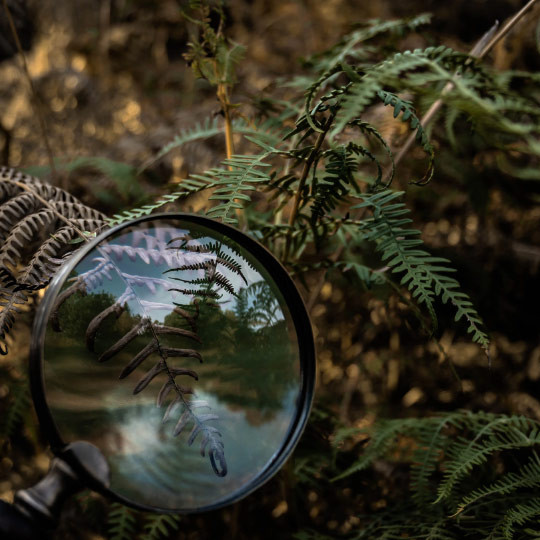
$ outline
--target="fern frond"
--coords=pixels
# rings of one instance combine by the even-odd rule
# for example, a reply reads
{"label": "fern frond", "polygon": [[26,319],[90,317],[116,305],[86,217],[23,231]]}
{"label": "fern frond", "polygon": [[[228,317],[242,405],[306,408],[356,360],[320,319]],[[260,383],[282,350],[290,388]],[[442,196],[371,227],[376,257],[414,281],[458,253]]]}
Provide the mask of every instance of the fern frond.
{"label": "fern frond", "polygon": [[418,27],[429,23],[431,16],[427,14],[422,14],[414,18],[389,21],[371,20],[366,23],[367,27],[357,30],[346,36],[330,50],[320,55],[311,58],[308,63],[318,75],[317,79],[311,84],[306,92],[305,109],[307,120],[313,129],[318,130],[312,118],[315,111],[311,111],[311,105],[314,98],[320,89],[326,86],[341,72],[345,72],[355,80],[357,76],[350,64],[353,60],[360,60],[365,59],[365,53],[363,49],[358,47],[362,43],[379,35],[387,33],[399,34],[414,30]]}
{"label": "fern frond", "polygon": [[274,151],[249,156],[235,155],[231,159],[223,161],[224,169],[211,169],[200,175],[192,175],[193,179],[210,184],[216,188],[209,199],[219,201],[219,204],[209,209],[206,214],[215,219],[220,219],[225,223],[236,224],[237,219],[233,212],[242,208],[242,204],[237,201],[250,202],[252,198],[246,193],[256,190],[255,184],[268,183],[270,176],[262,169],[271,166],[263,161]]}
{"label": "fern frond", "polygon": [[452,425],[459,425],[459,416],[454,413],[435,417],[418,425],[415,431],[415,435],[418,441],[418,448],[415,452],[414,463],[411,469],[411,487],[413,491],[412,497],[416,504],[421,505],[433,502],[433,492],[430,488],[430,479],[437,467],[441,458],[441,454],[448,445],[449,439],[446,428]]}
{"label": "fern frond", "polygon": [[[64,261],[60,258],[62,250],[75,239],[78,238],[78,234],[73,227],[68,226],[64,226],[55,231],[48,240],[45,241],[35,253],[30,261],[17,277],[18,283],[25,285],[38,285],[49,279],[58,269],[62,265]],[[83,231],[95,231],[104,226],[104,222],[100,220],[76,219],[70,221]]]}
{"label": "fern frond", "polygon": [[344,129],[349,122],[359,118],[366,108],[376,97],[379,91],[384,90],[384,86],[401,86],[404,74],[413,73],[423,68],[429,72],[431,70],[443,74],[448,79],[455,79],[453,72],[459,67],[464,68],[472,65],[470,57],[444,46],[440,46],[398,53],[380,63],[368,68],[363,76],[354,80],[341,101],[334,125],[331,134],[333,138]]}
{"label": "fern frond", "polygon": [[420,231],[404,227],[412,222],[410,218],[404,217],[410,212],[402,202],[395,202],[403,193],[386,190],[375,194],[364,194],[358,197],[364,201],[353,208],[367,208],[373,210],[373,217],[365,220],[359,227],[366,239],[376,243],[376,250],[381,252],[383,261],[396,273],[404,274],[400,282],[407,287],[418,302],[425,305],[435,326],[437,322],[434,306],[435,296],[439,296],[443,303],[451,302],[456,310],[455,320],[466,319],[469,324],[467,331],[472,334],[473,341],[479,343],[487,352],[489,340],[485,332],[481,329],[482,323],[468,296],[459,290],[459,282],[446,274],[456,271],[447,266],[448,259],[432,256],[423,250],[417,248],[423,244]]}
{"label": "fern frond", "polygon": [[[53,231],[58,220],[57,216],[52,210],[46,209],[31,214],[20,221],[10,232],[0,249],[0,268],[4,268],[8,266],[15,268],[18,262],[22,260],[23,256],[23,252],[35,239],[40,237],[40,233],[49,231]],[[96,211],[80,204],[68,202],[52,202],[51,206],[68,220],[75,218],[88,219],[89,222],[100,225],[104,223],[101,219],[102,215]]]}
{"label": "fern frond", "polygon": [[317,181],[313,188],[313,203],[311,207],[312,220],[316,220],[334,209],[345,197],[349,192],[352,187],[358,188],[354,175],[358,168],[358,160],[357,156],[359,152],[357,145],[349,144],[331,150],[326,153],[325,174],[323,178]]}
{"label": "fern frond", "polygon": [[364,452],[356,462],[342,473],[335,477],[334,481],[340,480],[369,467],[375,459],[385,455],[388,450],[395,442],[397,437],[401,434],[406,432],[417,423],[416,419],[395,419],[390,420],[382,420],[378,422],[376,430],[367,429],[349,429],[337,431],[334,441],[334,445],[339,445],[341,441],[349,437],[353,434],[365,433],[370,435],[370,441]]}
{"label": "fern frond", "polygon": [[[211,119],[207,118],[203,123],[197,123],[192,127],[181,131],[153,157],[146,162],[139,170],[140,173],[172,151],[180,148],[188,144],[196,141],[208,139],[224,133],[224,127],[217,117]],[[283,130],[277,127],[271,119],[258,123],[247,123],[243,118],[233,120],[232,125],[235,133],[256,137],[271,145],[277,145],[281,140],[283,134]]]}
{"label": "fern frond", "polygon": [[116,502],[111,504],[107,519],[108,531],[111,540],[131,540],[135,537],[136,529],[136,521],[135,512],[126,506]]}
{"label": "fern frond", "polygon": [[142,540],[159,540],[164,538],[168,538],[171,532],[178,530],[181,517],[177,515],[163,514],[148,514],[144,527],[144,534],[139,538]]}
{"label": "fern frond", "polygon": [[332,69],[332,67],[342,63],[362,56],[362,51],[357,49],[357,46],[375,37],[388,33],[396,35],[402,35],[430,23],[432,15],[424,13],[414,17],[387,21],[376,19],[367,20],[364,27],[354,31],[344,37],[335,45],[330,49],[321,54],[313,56],[306,61],[306,64],[318,73],[322,73]]}
{"label": "fern frond", "polygon": [[481,499],[495,495],[498,496],[506,495],[520,488],[538,488],[540,485],[540,460],[535,451],[529,459],[529,461],[516,472],[508,472],[499,480],[487,486],[484,486],[471,492],[461,500],[458,505],[456,513],[460,513],[470,506],[476,503]]}
{"label": "fern frond", "polygon": [[27,192],[23,192],[16,195],[0,206],[0,234],[2,238],[5,238],[11,229],[24,217],[38,209],[41,205],[37,199]]}
{"label": "fern frond", "polygon": [[485,432],[489,435],[485,439],[469,441],[464,439],[458,439],[447,451],[450,458],[447,462],[444,478],[438,488],[437,502],[450,497],[455,485],[468,474],[473,468],[486,462],[488,458],[496,452],[507,450],[516,450],[522,448],[530,448],[540,444],[540,426],[534,426],[528,431],[523,431],[523,427],[515,423],[510,416],[509,420],[503,419],[502,428],[500,423]]}
{"label": "fern frond", "polygon": [[502,533],[505,540],[514,540],[514,531],[515,525],[523,525],[532,520],[538,523],[540,516],[540,497],[532,497],[525,503],[516,505],[507,511],[505,514],[500,527]]}
{"label": "fern frond", "polygon": [[388,144],[379,131],[373,126],[368,122],[363,121],[359,119],[355,119],[350,121],[348,125],[351,126],[356,127],[363,133],[369,137],[370,136],[374,137],[381,145],[385,151],[391,163],[391,169],[389,177],[387,183],[386,187],[391,184],[395,173],[395,166],[393,154]]}
{"label": "fern frond", "polygon": [[213,119],[208,118],[202,123],[197,123],[192,127],[180,131],[180,133],[174,137],[172,141],[162,147],[160,151],[153,157],[146,162],[139,170],[141,172],[153,164],[161,159],[170,152],[187,144],[196,141],[210,138],[223,133],[224,128],[221,126],[218,118],[214,117]]}

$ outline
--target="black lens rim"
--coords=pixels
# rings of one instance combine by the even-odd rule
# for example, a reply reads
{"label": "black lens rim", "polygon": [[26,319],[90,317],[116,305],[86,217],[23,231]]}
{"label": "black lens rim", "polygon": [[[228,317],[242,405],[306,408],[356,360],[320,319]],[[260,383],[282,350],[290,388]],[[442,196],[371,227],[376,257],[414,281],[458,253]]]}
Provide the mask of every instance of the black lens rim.
{"label": "black lens rim", "polygon": [[80,261],[101,242],[125,229],[150,221],[169,220],[179,220],[207,227],[233,240],[243,247],[262,264],[272,277],[283,295],[293,321],[298,339],[299,351],[301,388],[295,416],[285,439],[261,472],[245,486],[214,503],[203,507],[169,509],[141,504],[126,498],[99,483],[82,465],[73,454],[63,455],[64,459],[81,472],[86,485],[118,502],[143,511],[177,514],[189,514],[217,510],[246,497],[265,483],[278,472],[295,448],[306,425],[312,405],[316,380],[316,367],[315,348],[311,323],[302,298],[287,271],[271,252],[257,241],[231,226],[206,217],[185,213],[161,213],[153,215],[144,216],[116,226],[102,233],[78,250],[61,269],[50,284],[38,309],[34,322],[30,350],[30,382],[31,392],[40,427],[51,446],[52,453],[59,456],[68,443],[63,441],[46,401],[43,368],[45,333],[48,321],[57,296],[65,280]]}

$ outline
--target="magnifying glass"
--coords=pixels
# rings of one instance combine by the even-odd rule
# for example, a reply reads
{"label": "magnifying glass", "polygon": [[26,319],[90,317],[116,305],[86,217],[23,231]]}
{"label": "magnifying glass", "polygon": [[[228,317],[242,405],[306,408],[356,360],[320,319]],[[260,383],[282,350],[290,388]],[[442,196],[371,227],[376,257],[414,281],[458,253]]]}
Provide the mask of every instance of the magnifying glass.
{"label": "magnifying glass", "polygon": [[298,290],[280,263],[260,244],[232,227],[196,215],[162,214],[133,221],[111,229],[78,250],[63,267],[48,288],[37,313],[31,345],[31,389],[39,420],[54,452],[85,485],[131,507],[154,512],[189,513],[219,509],[246,496],[276,474],[294,448],[308,419],[315,382],[315,353],[310,323]]}

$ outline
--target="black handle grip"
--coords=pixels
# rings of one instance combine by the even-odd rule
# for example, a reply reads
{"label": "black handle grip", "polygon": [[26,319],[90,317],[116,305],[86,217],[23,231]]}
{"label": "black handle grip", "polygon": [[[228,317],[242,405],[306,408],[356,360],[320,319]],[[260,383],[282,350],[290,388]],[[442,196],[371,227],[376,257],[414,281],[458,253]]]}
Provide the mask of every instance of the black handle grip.
{"label": "black handle grip", "polygon": [[0,500],[0,540],[46,540],[51,537],[59,518],[64,502],[75,493],[86,487],[93,487],[97,489],[107,486],[109,481],[109,469],[105,459],[97,447],[85,442],[76,442],[70,444],[60,452],[60,456],[54,459],[46,476],[35,485],[27,489],[16,492],[13,505]]}

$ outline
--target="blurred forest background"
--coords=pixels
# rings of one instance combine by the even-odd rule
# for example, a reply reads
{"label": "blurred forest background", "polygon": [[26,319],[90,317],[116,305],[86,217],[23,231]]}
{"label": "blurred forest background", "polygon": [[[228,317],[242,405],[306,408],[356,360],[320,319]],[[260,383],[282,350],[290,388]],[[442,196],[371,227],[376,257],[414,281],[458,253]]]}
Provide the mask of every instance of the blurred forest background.
{"label": "blurred forest background", "polygon": [[[397,297],[352,287],[343,272],[330,272],[311,311],[318,349],[318,386],[312,419],[293,457],[276,477],[247,499],[214,514],[183,516],[168,537],[195,540],[223,538],[258,539],[328,536],[355,537],[373,514],[408,496],[408,465],[398,458],[377,459],[370,468],[339,481],[332,480],[355,461],[367,441],[361,436],[336,444],[336,435],[343,427],[367,428],[380,418],[424,417],[433,413],[460,409],[524,415],[540,422],[540,345],[538,316],[540,253],[540,185],[537,180],[515,176],[495,149],[478,150],[473,144],[454,147],[447,141],[443,125],[435,123],[432,134],[437,159],[434,180],[425,187],[407,185],[416,172],[418,156],[413,150],[397,169],[394,187],[406,190],[414,222],[430,252],[451,259],[463,289],[471,296],[491,336],[491,366],[481,348],[469,340],[463,326],[454,324],[451,309],[441,306],[439,340],[446,354],[420,330],[409,307]],[[28,63],[62,186],[87,204],[109,215],[138,206],[165,194],[189,174],[217,165],[224,157],[225,147],[221,136],[193,143],[154,162],[139,175],[134,174],[182,130],[220,114],[214,90],[206,81],[196,79],[184,59],[191,26],[182,18],[179,0],[43,0],[28,2],[31,26],[20,31]],[[466,53],[497,19],[503,22],[526,3],[519,0],[424,0],[361,2],[357,0],[228,0],[226,35],[246,47],[246,57],[239,65],[232,101],[248,112],[264,106],[265,95],[287,96],[286,80],[303,73],[303,60],[331,46],[353,28],[371,18],[389,19],[432,12],[432,22],[405,36],[398,44],[399,51],[443,44]],[[46,176],[49,161],[20,61],[16,55],[0,62],[0,150],[3,164]],[[51,457],[30,406],[25,408],[21,424],[1,438],[0,499],[11,501],[16,490],[32,485],[46,472]],[[539,36],[540,6],[536,6],[483,62],[496,68],[536,71],[540,68]],[[96,494],[85,494],[67,504],[56,539],[111,539],[107,523],[108,502]],[[9,355],[0,357],[0,415],[7,417],[18,385],[24,386],[33,309],[16,326]],[[405,125],[392,120],[392,111],[379,106],[370,119],[397,151],[407,135]],[[203,203],[198,195],[169,208],[196,212]],[[0,39],[9,35],[5,19],[0,16]],[[309,281],[299,286],[303,295],[317,283]],[[84,159],[98,156],[102,161]]]}

